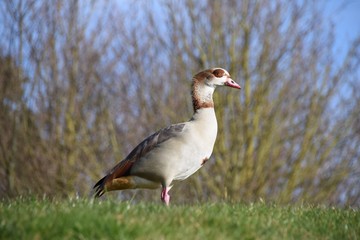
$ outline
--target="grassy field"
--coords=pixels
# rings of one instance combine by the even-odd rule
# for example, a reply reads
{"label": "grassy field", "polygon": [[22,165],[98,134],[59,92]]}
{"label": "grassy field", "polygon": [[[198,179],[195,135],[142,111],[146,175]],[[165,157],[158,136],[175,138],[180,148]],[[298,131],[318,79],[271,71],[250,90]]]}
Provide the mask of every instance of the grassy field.
{"label": "grassy field", "polygon": [[360,210],[304,206],[293,206],[283,207],[261,203],[248,205],[242,204],[213,203],[194,205],[173,205],[167,208],[159,203],[145,203],[133,204],[128,202],[75,200],[67,200],[57,201],[26,199],[17,199],[17,200],[0,202],[0,239],[360,239]]}

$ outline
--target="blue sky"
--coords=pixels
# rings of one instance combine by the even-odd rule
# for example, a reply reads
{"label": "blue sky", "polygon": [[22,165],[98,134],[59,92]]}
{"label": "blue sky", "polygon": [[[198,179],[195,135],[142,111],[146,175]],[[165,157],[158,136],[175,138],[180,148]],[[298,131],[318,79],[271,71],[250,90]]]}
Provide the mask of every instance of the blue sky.
{"label": "blue sky", "polygon": [[341,54],[344,54],[343,50],[349,46],[350,42],[356,38],[356,36],[360,36],[360,0],[332,0],[326,1],[327,3],[327,7],[325,10],[325,14],[333,19],[336,26],[336,50],[340,50]]}

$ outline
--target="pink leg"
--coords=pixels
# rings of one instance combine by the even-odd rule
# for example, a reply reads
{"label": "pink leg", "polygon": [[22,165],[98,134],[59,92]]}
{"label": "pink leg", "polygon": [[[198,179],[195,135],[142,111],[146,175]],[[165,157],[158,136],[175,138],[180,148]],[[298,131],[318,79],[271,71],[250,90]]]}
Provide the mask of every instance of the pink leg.
{"label": "pink leg", "polygon": [[170,194],[169,196],[168,192],[170,189],[171,188],[163,187],[162,190],[161,195],[161,199],[168,207],[170,200]]}

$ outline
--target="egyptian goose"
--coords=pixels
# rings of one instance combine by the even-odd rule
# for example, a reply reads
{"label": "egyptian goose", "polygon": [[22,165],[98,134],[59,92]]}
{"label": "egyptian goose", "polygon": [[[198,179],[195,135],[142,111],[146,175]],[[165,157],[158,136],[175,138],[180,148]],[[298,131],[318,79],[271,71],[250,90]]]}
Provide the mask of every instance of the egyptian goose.
{"label": "egyptian goose", "polygon": [[170,196],[168,192],[172,186],[173,180],[184,180],[201,168],[210,157],[212,153],[217,134],[217,123],[212,96],[216,86],[226,86],[239,89],[242,89],[237,83],[232,80],[228,72],[221,68],[208,69],[196,74],[193,78],[192,87],[192,98],[194,113],[192,117],[189,121],[172,125],[162,129],[148,137],[132,150],[128,156],[111,169],[109,173],[97,182],[94,187],[96,197],[100,197],[107,191],[141,188],[155,189],[161,187],[161,199],[167,206],[170,201]]}

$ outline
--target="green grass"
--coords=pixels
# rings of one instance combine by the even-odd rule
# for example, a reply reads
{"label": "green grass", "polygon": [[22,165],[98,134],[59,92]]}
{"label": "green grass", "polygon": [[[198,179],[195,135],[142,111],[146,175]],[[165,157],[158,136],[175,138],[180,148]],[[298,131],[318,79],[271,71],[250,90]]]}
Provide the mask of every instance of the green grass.
{"label": "green grass", "polygon": [[0,202],[0,239],[360,239],[360,210],[305,206],[293,206],[283,207],[261,203],[248,205],[242,204],[213,203],[194,205],[173,205],[167,208],[159,203],[145,203],[133,204],[128,202],[75,200],[62,200],[57,201],[26,199],[16,199],[18,200]]}

